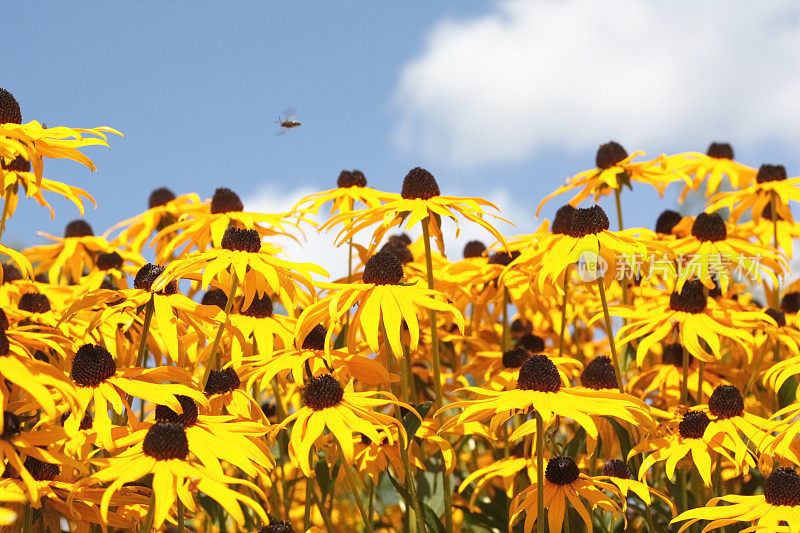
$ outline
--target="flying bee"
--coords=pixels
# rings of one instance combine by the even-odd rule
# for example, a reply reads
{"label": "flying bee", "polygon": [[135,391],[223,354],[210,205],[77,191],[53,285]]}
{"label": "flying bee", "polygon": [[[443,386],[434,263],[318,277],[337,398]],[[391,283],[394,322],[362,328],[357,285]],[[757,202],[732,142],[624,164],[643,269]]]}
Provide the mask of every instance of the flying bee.
{"label": "flying bee", "polygon": [[293,108],[289,108],[284,110],[282,116],[280,116],[276,122],[280,127],[280,129],[276,135],[277,136],[281,135],[287,132],[292,128],[300,126],[302,122],[295,120],[295,112]]}

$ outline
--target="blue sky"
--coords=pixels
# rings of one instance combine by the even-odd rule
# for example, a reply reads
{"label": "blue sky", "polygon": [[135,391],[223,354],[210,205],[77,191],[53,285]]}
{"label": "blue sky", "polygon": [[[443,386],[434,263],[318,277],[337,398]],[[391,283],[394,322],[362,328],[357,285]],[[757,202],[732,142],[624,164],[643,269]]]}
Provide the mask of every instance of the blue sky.
{"label": "blue sky", "polygon": [[[651,2],[615,0],[600,14],[590,1],[507,3],[458,0],[433,2],[312,2],[26,3],[18,5],[14,26],[6,28],[1,85],[12,91],[21,103],[24,121],[36,119],[49,125],[112,126],[125,133],[125,139],[111,138],[111,148],[89,151],[99,169],[94,174],[73,163],[54,162],[44,167],[47,177],[86,188],[100,204],[85,216],[98,233],[145,208],[148,193],[159,185],[208,197],[216,186],[229,186],[258,205],[277,205],[302,190],[331,188],[341,168],[362,168],[372,186],[398,192],[406,170],[421,165],[435,173],[444,193],[505,199],[504,208],[523,230],[533,227],[532,213],[539,200],[571,174],[592,166],[597,145],[612,138],[655,155],[664,151],[704,150],[710,140],[732,140],[740,159],[754,165],[764,162],[785,163],[791,176],[800,173],[797,145],[796,64],[797,9],[784,2],[748,14],[744,1],[731,7],[730,20],[713,2],[677,3],[674,14]],[[71,204],[54,200],[56,220],[32,201],[22,202],[6,233],[9,242],[29,245],[43,241],[36,229],[60,235],[65,224],[78,215]],[[626,225],[651,225],[660,210],[674,206],[675,188],[660,205],[652,191],[626,192]],[[276,138],[276,117],[288,106],[296,108],[303,127]],[[605,30],[625,26],[630,43]],[[554,201],[545,216],[564,202]]]}

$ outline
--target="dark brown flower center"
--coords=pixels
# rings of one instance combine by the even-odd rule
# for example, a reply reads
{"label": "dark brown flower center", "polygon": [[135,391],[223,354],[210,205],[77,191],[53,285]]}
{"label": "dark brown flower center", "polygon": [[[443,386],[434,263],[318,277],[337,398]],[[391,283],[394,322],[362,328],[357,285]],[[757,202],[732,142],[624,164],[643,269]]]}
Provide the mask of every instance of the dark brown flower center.
{"label": "dark brown flower center", "polygon": [[184,459],[189,455],[189,445],[185,430],[183,426],[175,423],[167,422],[157,422],[148,430],[143,442],[143,452],[147,455],[157,460]]}
{"label": "dark brown flower center", "polygon": [[775,181],[782,181],[787,179],[787,175],[786,168],[782,165],[762,164],[758,171],[756,178],[756,183],[763,183]]}
{"label": "dark brown flower center", "polygon": [[268,318],[273,316],[273,303],[269,295],[264,294],[262,297],[255,296],[249,307],[240,311],[241,315],[257,318]]}
{"label": "dark brown flower center", "polygon": [[11,92],[0,87],[0,124],[10,123],[17,124],[21,124],[22,120],[21,110],[19,104]]}
{"label": "dark brown flower center", "polygon": [[800,310],[800,292],[791,292],[784,294],[781,303],[781,308],[785,313],[794,314],[798,313]]}
{"label": "dark brown flower center", "polygon": [[530,333],[526,333],[521,336],[517,342],[518,345],[525,348],[534,354],[538,354],[544,352],[545,348],[545,341],[540,336]]}
{"label": "dark brown flower center", "polygon": [[710,421],[710,420],[704,411],[690,411],[685,414],[679,425],[679,433],[684,438],[690,438],[697,439],[702,438]]}
{"label": "dark brown flower center", "polygon": [[551,228],[551,234],[569,234],[572,223],[572,219],[575,213],[576,208],[570,204],[566,204],[557,210]]}
{"label": "dark brown flower center", "polygon": [[408,246],[399,241],[388,241],[381,247],[381,251],[387,251],[393,253],[400,261],[404,265],[412,261],[413,261],[413,255]]}
{"label": "dark brown flower center", "polygon": [[596,167],[603,169],[611,168],[621,161],[628,157],[627,151],[618,143],[614,141],[609,142],[601,145],[598,149],[596,155]]}
{"label": "dark brown flower center", "polygon": [[157,405],[155,411],[155,418],[157,422],[169,422],[178,424],[185,428],[193,426],[197,422],[198,416],[198,409],[196,404],[193,399],[183,395],[176,395],[176,398],[179,402],[183,411],[180,415],[166,405]]}
{"label": "dark brown flower center", "polygon": [[285,522],[275,518],[271,517],[269,519],[269,525],[265,526],[261,529],[259,533],[294,533],[294,529],[289,522]]}
{"label": "dark brown flower center", "polygon": [[693,224],[691,232],[693,236],[702,242],[716,242],[724,240],[727,236],[727,231],[724,219],[717,213],[707,213],[703,212],[698,215]]}
{"label": "dark brown flower center", "polygon": [[786,506],[796,506],[800,505],[800,476],[791,468],[777,468],[766,480],[764,486],[764,494],[766,502],[773,505]]}
{"label": "dark brown flower center", "polygon": [[49,299],[46,295],[39,293],[26,293],[21,296],[18,305],[18,309],[31,313],[38,314],[45,313],[51,310],[51,305]]}
{"label": "dark brown flower center", "polygon": [[571,457],[554,457],[549,460],[545,472],[545,478],[550,482],[557,485],[567,485],[577,480],[579,476],[580,472],[576,463]]}
{"label": "dark brown flower center", "polygon": [[317,377],[312,377],[308,382],[305,388],[304,395],[305,404],[309,407],[316,411],[335,406],[339,404],[343,398],[344,390],[337,380],[331,374],[324,374]]}
{"label": "dark brown flower center", "polygon": [[317,350],[324,350],[324,345],[327,332],[326,328],[321,325],[317,325],[307,334],[302,344],[302,349]]}
{"label": "dark brown flower center", "polygon": [[67,224],[64,234],[64,238],[74,238],[90,236],[94,235],[92,228],[85,220],[80,219],[76,219]]}
{"label": "dark brown flower center", "polygon": [[504,368],[518,368],[522,366],[525,361],[529,358],[531,354],[526,348],[518,346],[502,353],[502,363]]}
{"label": "dark brown flower center", "polygon": [[82,386],[91,387],[95,387],[114,375],[117,369],[115,361],[113,357],[105,347],[99,345],[89,344],[85,344],[78,349],[73,359],[71,370],[71,376],[76,383]]}
{"label": "dark brown flower center", "polygon": [[681,221],[682,217],[678,212],[671,210],[664,210],[659,216],[656,222],[655,231],[660,234],[670,234],[675,226]]}
{"label": "dark brown flower center", "polygon": [[240,379],[236,371],[231,366],[220,370],[211,370],[207,381],[205,387],[204,391],[207,396],[218,394],[224,394],[230,392],[239,388],[240,384]]}
{"label": "dark brown flower center", "polygon": [[732,385],[718,385],[715,389],[710,398],[708,404],[709,410],[711,414],[719,418],[725,419],[744,415],[744,401],[741,393],[738,388]]}
{"label": "dark brown flower center", "polygon": [[214,305],[224,310],[227,304],[227,296],[223,290],[217,289],[211,289],[204,294],[200,304],[205,305]]}
{"label": "dark brown flower center", "polygon": [[573,214],[571,221],[570,228],[566,235],[576,238],[581,238],[591,234],[596,234],[609,229],[610,225],[609,220],[603,209],[600,206],[596,205],[588,208],[577,208]]}
{"label": "dark brown flower center", "polygon": [[388,237],[387,241],[393,244],[402,244],[406,246],[410,246],[412,242],[410,238],[407,234],[403,233],[398,233]]}
{"label": "dark brown flower center", "polygon": [[115,251],[108,253],[103,253],[99,254],[97,261],[97,265],[98,269],[103,270],[120,269],[123,265],[123,258]]}
{"label": "dark brown flower center", "polygon": [[[669,365],[680,368],[683,364],[684,348],[680,343],[673,343],[664,346],[662,354],[662,364]],[[694,357],[691,353],[687,353],[689,366],[693,363]]]}
{"label": "dark brown flower center", "polygon": [[35,480],[40,481],[53,481],[60,473],[60,467],[54,464],[43,462],[29,455],[24,462],[24,466]]}
{"label": "dark brown flower center", "polygon": [[161,206],[165,205],[176,198],[176,196],[173,191],[166,187],[162,187],[156,189],[152,191],[149,197],[148,204],[150,209]]}
{"label": "dark brown flower center", "polygon": [[210,210],[212,214],[220,214],[230,212],[243,211],[243,204],[238,194],[228,188],[221,187],[216,189],[212,198]]}
{"label": "dark brown flower center", "polygon": [[17,155],[14,159],[7,163],[0,157],[0,167],[5,170],[12,172],[31,172],[31,166],[30,162],[20,155]]}
{"label": "dark brown flower center", "polygon": [[16,414],[9,411],[4,411],[3,416],[3,430],[1,435],[0,433],[0,438],[7,440],[19,435],[21,431],[21,422]]}
{"label": "dark brown flower center", "polygon": [[581,374],[580,379],[582,385],[589,388],[597,390],[606,389],[616,389],[617,385],[615,372],[610,358],[606,356],[598,356],[588,363]]}
{"label": "dark brown flower center", "polygon": [[253,253],[259,252],[261,245],[261,238],[258,232],[253,229],[245,229],[232,227],[228,227],[225,232],[221,241],[221,247],[228,250],[235,251],[243,251]]}
{"label": "dark brown flower center", "polygon": [[426,200],[436,196],[440,195],[440,189],[435,179],[431,173],[421,167],[417,167],[408,172],[404,180],[401,192],[401,196],[405,199],[421,199]]}
{"label": "dark brown flower center", "polygon": [[781,310],[773,308],[768,308],[764,312],[769,316],[776,322],[779,327],[785,327],[786,325],[785,313]]}
{"label": "dark brown flower center", "polygon": [[4,330],[0,332],[0,356],[7,356],[10,352],[10,344],[7,336]]}
{"label": "dark brown flower center", "polygon": [[3,275],[3,279],[2,283],[8,283],[20,280],[24,278],[20,270],[16,266],[9,264],[2,264]]}
{"label": "dark brown flower center", "polygon": [[707,297],[705,293],[703,284],[698,280],[690,280],[684,284],[681,293],[673,292],[670,298],[670,308],[675,311],[685,312],[695,314],[701,313],[706,309],[707,303]]}
{"label": "dark brown flower center", "polygon": [[518,379],[518,388],[524,390],[529,390],[543,392],[557,392],[561,386],[561,377],[554,363],[546,355],[533,355],[526,360],[520,368]]}
{"label": "dark brown flower center", "polygon": [[725,159],[732,160],[734,157],[734,152],[732,146],[728,143],[712,142],[709,146],[706,154],[710,157],[721,159]]}
{"label": "dark brown flower center", "polygon": [[475,240],[473,241],[469,241],[465,246],[463,250],[463,258],[471,258],[482,257],[486,251],[486,246],[480,241]]}
{"label": "dark brown flower center", "polygon": [[[165,267],[149,263],[140,268],[134,279],[134,287],[141,290],[151,291],[153,282],[164,272]],[[159,294],[169,295],[177,293],[177,281],[173,280],[167,284],[163,290]]]}
{"label": "dark brown flower center", "polygon": [[362,278],[363,283],[379,285],[397,285],[401,280],[403,276],[403,265],[395,254],[387,250],[382,250],[375,254],[366,262]]}
{"label": "dark brown flower center", "polygon": [[604,466],[603,475],[617,478],[628,479],[631,477],[631,473],[627,463],[619,459],[613,459],[606,462]]}
{"label": "dark brown flower center", "polygon": [[367,181],[364,174],[359,170],[354,170],[350,171],[346,170],[342,170],[337,180],[337,186],[340,188],[355,187],[366,187]]}
{"label": "dark brown flower center", "polygon": [[488,264],[495,264],[505,266],[507,266],[513,262],[520,254],[520,252],[516,251],[510,254],[505,251],[498,251],[490,255],[488,260]]}

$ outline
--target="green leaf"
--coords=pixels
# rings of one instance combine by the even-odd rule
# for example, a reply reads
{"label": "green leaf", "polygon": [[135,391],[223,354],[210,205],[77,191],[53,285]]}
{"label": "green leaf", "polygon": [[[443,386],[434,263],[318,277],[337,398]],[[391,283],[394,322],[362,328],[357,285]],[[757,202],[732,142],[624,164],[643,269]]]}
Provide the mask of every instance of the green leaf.
{"label": "green leaf", "polygon": [[584,447],[586,439],[586,433],[584,427],[579,427],[575,435],[565,448],[565,455],[574,458],[576,458],[578,454]]}
{"label": "green leaf", "polygon": [[[408,412],[403,418],[403,425],[410,441],[413,438],[421,425],[421,420],[412,412]],[[432,402],[425,402],[415,407],[415,409],[422,419],[426,417],[432,406]]]}
{"label": "green leaf", "polygon": [[627,430],[616,421],[611,418],[607,417],[606,418],[611,424],[616,434],[619,441],[623,459],[627,461],[628,455],[632,447],[630,441],[630,437]]}
{"label": "green leaf", "polygon": [[321,501],[325,501],[327,495],[332,487],[333,483],[327,463],[325,460],[319,460],[315,466],[316,480],[322,495]]}

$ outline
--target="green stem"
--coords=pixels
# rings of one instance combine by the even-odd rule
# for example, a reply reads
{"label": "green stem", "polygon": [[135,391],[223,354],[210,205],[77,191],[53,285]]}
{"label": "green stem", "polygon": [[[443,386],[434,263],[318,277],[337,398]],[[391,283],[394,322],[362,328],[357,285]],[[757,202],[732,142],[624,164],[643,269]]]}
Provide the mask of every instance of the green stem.
{"label": "green stem", "polygon": [[682,468],[679,473],[679,481],[681,493],[681,512],[688,510],[688,486],[686,471]]}
{"label": "green stem", "polygon": [[[277,449],[278,457],[278,461],[280,465],[279,472],[282,485],[282,504],[283,516],[285,520],[289,520],[288,500],[286,476],[285,471],[285,457],[288,457],[288,439],[284,431],[278,434],[278,445]],[[279,391],[276,379],[272,379],[271,384],[275,400],[276,412],[278,424],[282,423],[287,414],[280,399]]]}
{"label": "green stem", "polygon": [[324,508],[323,502],[321,502],[317,496],[316,492],[312,491],[312,496],[314,504],[316,505],[321,515],[327,531],[334,531],[333,525],[331,521],[331,518]]}
{"label": "green stem", "polygon": [[503,325],[501,350],[504,352],[510,349],[510,334],[508,310],[509,298],[508,290],[504,286],[503,293],[502,309]]}
{"label": "green stem", "polygon": [[10,208],[10,202],[12,194],[15,192],[15,186],[11,186],[6,189],[4,196],[4,205],[2,213],[2,219],[0,219],[0,238],[1,238],[5,229],[5,225],[8,217],[8,213]]}
{"label": "green stem", "polygon": [[614,191],[615,195],[615,199],[616,209],[618,221],[618,228],[621,232],[623,229],[623,223],[621,201],[621,192],[619,188],[615,188]]}
{"label": "green stem", "polygon": [[544,473],[545,469],[544,460],[544,426],[542,416],[537,412],[535,412],[536,420],[536,445],[537,467],[537,529],[538,533],[544,533],[545,529],[544,502]]}
{"label": "green stem", "polygon": [[722,485],[721,477],[722,471],[722,455],[718,453],[716,463],[716,468],[714,473],[713,484],[713,491],[715,496],[723,496],[724,492]]}
{"label": "green stem", "polygon": [[204,388],[212,369],[216,370],[218,363],[218,359],[217,355],[223,332],[228,325],[230,313],[238,285],[239,280],[235,273],[231,273],[231,285],[224,311],[225,315],[225,319],[220,325],[217,331],[209,356],[202,383]]}
{"label": "green stem", "polygon": [[568,265],[564,273],[563,294],[561,309],[562,313],[561,322],[559,342],[559,348],[558,357],[562,357],[564,353],[565,343],[565,336],[567,321],[567,309],[569,286],[570,269]]}
{"label": "green stem", "polygon": [[367,489],[368,502],[367,511],[368,516],[371,517],[374,515],[374,495],[375,483],[373,482],[371,477],[367,475],[366,477]]}
{"label": "green stem", "polygon": [[599,276],[597,283],[600,295],[604,316],[606,331],[608,337],[610,350],[614,367],[617,384],[620,392],[625,393],[620,366],[616,349],[614,335],[606,297],[603,278]]}
{"label": "green stem", "polygon": [[[433,308],[429,310],[432,349],[433,355],[433,366],[435,394],[435,401],[432,412],[436,412],[443,406],[443,399],[441,378],[438,330],[436,312]],[[443,459],[442,467],[445,527],[447,533],[453,533],[453,528],[450,480]],[[434,290],[434,282],[430,238],[428,225],[430,216],[422,220],[423,237],[425,252],[428,288]],[[441,423],[442,414],[438,418]]]}
{"label": "green stem", "polygon": [[306,480],[305,492],[304,511],[304,517],[303,521],[304,527],[304,531],[308,531],[312,525],[311,520],[311,510],[312,500],[314,495],[313,488],[313,478],[309,476]]}
{"label": "green stem", "polygon": [[689,364],[689,354],[685,347],[683,349],[682,371],[681,394],[681,405],[688,405],[688,386]]}
{"label": "green stem", "polygon": [[[155,295],[151,293],[151,297],[146,305],[143,326],[137,355],[136,366],[140,368],[145,367],[147,356],[147,337],[148,337],[154,311],[154,299]],[[142,399],[141,406],[141,410],[139,414],[139,421],[143,421],[145,414],[145,403]],[[132,396],[128,395],[127,397],[129,406],[132,400]]]}
{"label": "green stem", "polygon": [[177,499],[177,523],[178,533],[183,533],[184,529],[184,505],[179,496]]}
{"label": "green stem", "polygon": [[702,361],[698,361],[698,376],[697,395],[696,404],[703,404],[703,389],[704,371],[705,363]]}
{"label": "green stem", "polygon": [[151,497],[149,506],[148,511],[145,517],[144,521],[139,529],[140,533],[151,533],[154,518],[155,500],[156,497],[154,489],[151,493]]}
{"label": "green stem", "polygon": [[357,487],[351,467],[345,460],[343,451],[340,443],[336,441],[342,456],[342,467],[345,471],[347,481],[354,499],[358,508],[365,526],[367,533],[371,533],[373,529],[371,515],[369,515],[359,495],[358,487]]}
{"label": "green stem", "polygon": [[[401,459],[405,475],[405,485],[411,499],[411,504],[413,508],[419,532],[426,533],[421,501],[417,492],[413,474],[408,456],[408,449],[410,442],[405,445],[399,444]],[[387,368],[390,373],[394,373],[394,356],[390,345],[387,340],[385,326],[380,322],[380,330],[383,341],[384,354],[387,361]],[[399,396],[398,386],[396,382],[391,383],[392,392],[396,398]],[[402,415],[399,408],[395,407],[394,411],[397,419],[402,426]]]}

